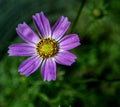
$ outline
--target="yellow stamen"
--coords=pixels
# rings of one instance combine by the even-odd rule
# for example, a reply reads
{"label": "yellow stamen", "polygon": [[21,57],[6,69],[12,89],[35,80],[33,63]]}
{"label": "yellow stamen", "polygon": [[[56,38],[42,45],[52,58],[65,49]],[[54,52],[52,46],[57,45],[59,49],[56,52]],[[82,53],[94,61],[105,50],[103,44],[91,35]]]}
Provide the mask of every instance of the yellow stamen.
{"label": "yellow stamen", "polygon": [[41,39],[40,42],[36,44],[36,50],[37,54],[41,56],[43,59],[51,57],[55,55],[58,51],[58,47],[56,41],[52,39],[48,38],[43,38],[45,39]]}

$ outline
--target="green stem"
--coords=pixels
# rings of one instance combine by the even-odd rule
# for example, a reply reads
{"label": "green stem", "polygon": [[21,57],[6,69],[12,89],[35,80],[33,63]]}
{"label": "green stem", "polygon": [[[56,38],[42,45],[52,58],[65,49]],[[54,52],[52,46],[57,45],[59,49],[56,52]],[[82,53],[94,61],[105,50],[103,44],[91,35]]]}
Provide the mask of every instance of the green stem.
{"label": "green stem", "polygon": [[78,12],[75,19],[71,28],[71,29],[70,33],[71,32],[74,30],[80,16],[82,10],[85,4],[86,0],[82,0],[82,1],[79,8]]}

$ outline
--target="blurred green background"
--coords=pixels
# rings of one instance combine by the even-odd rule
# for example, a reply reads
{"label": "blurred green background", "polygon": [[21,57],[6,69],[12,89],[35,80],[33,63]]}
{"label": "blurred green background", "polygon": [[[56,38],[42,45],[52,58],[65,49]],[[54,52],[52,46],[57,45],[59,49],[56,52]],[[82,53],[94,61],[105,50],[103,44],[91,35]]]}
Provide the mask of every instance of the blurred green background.
{"label": "blurred green background", "polygon": [[[0,107],[120,107],[120,0],[87,0],[83,0],[84,4],[81,12],[79,13],[80,8],[82,0],[0,0]],[[79,35],[81,42],[81,46],[74,49],[71,52],[77,55],[78,59],[71,67],[61,66],[63,65],[57,65],[57,77],[56,81],[48,82],[42,81],[41,74],[39,69],[33,74],[27,78],[24,76],[20,76],[17,70],[19,66],[26,57],[9,57],[7,53],[9,45],[16,43],[23,42],[16,33],[15,29],[19,23],[26,22],[36,31],[32,20],[32,15],[39,11],[43,11],[50,21],[52,26],[58,18],[62,15],[68,17],[71,22],[71,26],[66,34],[71,33],[76,33]],[[78,20],[76,20],[76,15],[77,17]]]}

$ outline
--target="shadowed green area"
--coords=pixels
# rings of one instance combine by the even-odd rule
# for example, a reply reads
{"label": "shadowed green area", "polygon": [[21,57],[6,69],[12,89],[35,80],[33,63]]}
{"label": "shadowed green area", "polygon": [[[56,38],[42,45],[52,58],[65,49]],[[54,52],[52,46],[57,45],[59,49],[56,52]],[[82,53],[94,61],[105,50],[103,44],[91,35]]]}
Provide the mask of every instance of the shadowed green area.
{"label": "shadowed green area", "polygon": [[[0,0],[0,107],[120,107],[120,0],[86,0],[86,1],[80,15],[77,14],[79,11],[81,4],[81,0],[18,0]],[[33,74],[29,77],[21,76],[18,72],[18,66],[28,57],[11,57],[7,55],[8,46],[14,43],[18,43],[23,42],[17,35],[15,30],[18,24],[23,22],[27,22],[34,30],[36,32],[32,19],[32,16],[34,13],[43,11],[50,21],[52,26],[59,17],[63,15],[68,17],[71,22],[71,26],[66,34],[71,33],[76,33],[79,35],[82,45],[70,51],[78,57],[76,61],[73,65],[69,67],[61,65],[57,65],[57,77],[56,81],[46,82],[42,81],[40,72],[40,68]],[[79,17],[75,25],[74,23],[77,15]]]}

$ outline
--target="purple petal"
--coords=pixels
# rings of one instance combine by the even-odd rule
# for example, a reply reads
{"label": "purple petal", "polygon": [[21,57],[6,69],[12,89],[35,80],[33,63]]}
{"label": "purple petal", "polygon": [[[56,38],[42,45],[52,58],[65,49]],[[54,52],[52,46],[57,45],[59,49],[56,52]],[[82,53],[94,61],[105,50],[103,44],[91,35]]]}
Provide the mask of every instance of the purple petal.
{"label": "purple petal", "polygon": [[40,39],[33,31],[25,22],[23,24],[19,24],[17,28],[16,29],[17,32],[20,37],[25,41],[29,43],[33,43],[34,44],[39,42],[40,40]]}
{"label": "purple petal", "polygon": [[51,30],[49,21],[45,16],[43,12],[39,13],[37,13],[33,16],[33,20],[36,27],[38,31],[42,37],[51,37]]}
{"label": "purple petal", "polygon": [[9,56],[33,56],[31,55],[35,54],[35,48],[31,46],[29,45],[31,44],[21,43],[17,43],[19,44],[14,44],[9,46],[9,51],[8,49]]}
{"label": "purple petal", "polygon": [[48,60],[44,60],[44,61],[41,68],[41,72],[43,80],[46,81],[56,80],[56,64],[54,60],[55,59],[46,59]]}
{"label": "purple petal", "polygon": [[40,65],[42,61],[43,60],[39,57],[37,56],[33,56],[31,57],[26,60],[19,66],[18,70],[22,76],[23,75],[28,76],[36,71]]}
{"label": "purple petal", "polygon": [[63,52],[59,52],[55,57],[56,62],[63,65],[67,65],[70,66],[74,61],[75,63],[75,60],[77,57],[71,53],[67,51],[61,51]]}
{"label": "purple petal", "polygon": [[71,35],[67,35],[63,37],[60,41],[59,47],[64,50],[69,50],[74,48],[80,45],[80,41],[78,35],[74,34],[69,34]]}
{"label": "purple petal", "polygon": [[70,22],[69,22],[67,17],[65,17],[63,16],[59,18],[55,24],[52,29],[52,38],[58,40],[64,35],[68,28],[70,24]]}

